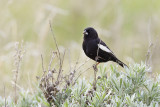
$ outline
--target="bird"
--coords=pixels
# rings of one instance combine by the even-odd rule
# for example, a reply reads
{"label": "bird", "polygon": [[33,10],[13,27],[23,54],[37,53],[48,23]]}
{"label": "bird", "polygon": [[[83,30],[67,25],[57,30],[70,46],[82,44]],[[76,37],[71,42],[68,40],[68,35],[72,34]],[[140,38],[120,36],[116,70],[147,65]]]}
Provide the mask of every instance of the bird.
{"label": "bird", "polygon": [[96,30],[92,27],[88,27],[84,29],[83,34],[83,40],[82,47],[84,51],[84,52],[86,55],[87,56],[91,59],[95,61],[96,61],[95,67],[97,70],[97,65],[100,63],[104,63],[110,61],[116,62],[118,64],[124,68],[127,67],[128,69],[128,66],[117,58],[115,55],[104,42],[100,39]]}

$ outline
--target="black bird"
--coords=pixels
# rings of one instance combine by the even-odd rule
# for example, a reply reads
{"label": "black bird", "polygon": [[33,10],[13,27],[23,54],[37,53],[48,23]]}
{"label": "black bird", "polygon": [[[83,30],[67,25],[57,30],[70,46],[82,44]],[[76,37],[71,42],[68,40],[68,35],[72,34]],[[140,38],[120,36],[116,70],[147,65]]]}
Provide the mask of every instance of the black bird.
{"label": "black bird", "polygon": [[98,34],[94,28],[90,27],[89,27],[85,29],[84,30],[83,35],[84,33],[83,44],[83,49],[86,55],[87,56],[93,60],[95,60],[97,62],[96,67],[99,63],[104,62],[112,61],[118,63],[119,65],[123,67],[127,67],[128,68],[126,64],[125,64],[117,58],[114,54],[108,47],[98,36]]}

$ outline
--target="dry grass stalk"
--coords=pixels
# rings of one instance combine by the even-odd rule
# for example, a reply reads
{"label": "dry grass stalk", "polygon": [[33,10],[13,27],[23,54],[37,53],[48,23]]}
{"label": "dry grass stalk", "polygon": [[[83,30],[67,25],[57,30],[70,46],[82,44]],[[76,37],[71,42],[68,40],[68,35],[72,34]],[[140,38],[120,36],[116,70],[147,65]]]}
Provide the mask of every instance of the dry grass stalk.
{"label": "dry grass stalk", "polygon": [[15,87],[14,85],[15,97],[15,104],[17,101],[17,83],[18,75],[20,67],[21,62],[24,54],[25,52],[26,51],[22,49],[24,48],[23,45],[23,40],[21,44],[20,45],[18,41],[15,45],[15,50],[16,52],[14,56],[14,60],[15,60],[14,64],[16,68],[14,71],[13,69],[14,73],[14,81]]}
{"label": "dry grass stalk", "polygon": [[56,39],[54,35],[54,33],[52,27],[51,21],[49,22],[52,35],[53,38],[56,45],[57,50],[60,64],[58,65],[60,65],[59,68],[60,66],[59,71],[57,78],[59,84],[59,80],[58,80],[61,73],[62,67],[62,65],[63,61],[62,61],[60,52],[58,46]]}
{"label": "dry grass stalk", "polygon": [[152,50],[153,46],[152,42],[149,46],[148,50],[147,51],[145,63],[147,66],[150,66],[152,58]]}

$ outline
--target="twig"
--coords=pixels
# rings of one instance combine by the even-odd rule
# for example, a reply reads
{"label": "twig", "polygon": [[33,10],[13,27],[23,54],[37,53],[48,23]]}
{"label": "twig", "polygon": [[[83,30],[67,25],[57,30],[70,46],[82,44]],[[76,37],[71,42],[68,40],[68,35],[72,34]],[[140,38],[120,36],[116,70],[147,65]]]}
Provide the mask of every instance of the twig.
{"label": "twig", "polygon": [[76,68],[78,64],[80,55],[78,55],[78,57],[74,67],[73,71],[76,71]]}
{"label": "twig", "polygon": [[[58,51],[58,55],[59,55],[60,60],[62,59],[60,58],[60,52],[58,47],[58,45],[55,37],[53,32],[53,29],[52,29],[52,24],[51,24],[51,21],[49,21],[49,24],[50,24],[50,29],[51,29],[52,36],[56,45],[57,51]],[[60,62],[61,62],[61,61]]]}
{"label": "twig", "polygon": [[43,57],[41,53],[42,66],[43,73],[44,71],[45,73],[43,61]]}
{"label": "twig", "polygon": [[148,48],[148,50],[146,56],[146,60],[145,61],[146,65],[149,65],[149,63],[151,60],[152,55],[151,50],[153,46],[153,43],[151,43]]}
{"label": "twig", "polygon": [[[42,81],[44,80],[42,80],[45,75],[46,71],[44,70],[43,57],[41,53],[42,66],[43,74],[41,80]],[[46,82],[47,80],[46,79],[48,78],[44,78],[45,83],[48,83]],[[46,86],[45,85],[45,87],[46,87]]]}
{"label": "twig", "polygon": [[[70,71],[70,75],[69,76],[70,78],[69,78],[69,83],[72,83],[74,77],[77,70],[76,70],[76,67],[77,67],[79,61],[79,55],[75,64],[75,66],[74,66],[73,72],[72,71]],[[70,77],[71,76],[71,77]]]}
{"label": "twig", "polygon": [[94,66],[91,66],[89,67],[85,70],[79,74],[72,85],[74,85],[80,76],[85,72],[92,68]]}
{"label": "twig", "polygon": [[63,63],[66,50],[65,52],[64,50],[64,53],[61,61],[62,61],[60,65],[60,66],[57,78],[57,82],[59,83],[59,80],[62,70]]}
{"label": "twig", "polygon": [[77,71],[78,70],[87,63],[90,59],[86,59],[88,60],[84,60],[86,61],[80,65],[76,70]]}
{"label": "twig", "polygon": [[69,64],[70,68],[69,71],[71,72],[72,69],[71,64],[71,59],[70,50],[68,50],[69,54]]}
{"label": "twig", "polygon": [[54,52],[52,52],[52,54],[48,68],[48,71],[51,71],[51,65],[53,61],[53,60],[55,57]]}
{"label": "twig", "polygon": [[[90,59],[85,60],[84,64],[83,62],[76,70],[76,66],[78,65],[78,59],[80,58],[78,58],[76,63],[75,66],[73,73],[70,79],[70,83],[72,83],[74,77],[76,72],[77,71],[89,61]],[[76,80],[79,78],[80,74],[79,75]]]}
{"label": "twig", "polygon": [[[51,31],[52,35],[53,38],[56,45],[57,51],[58,51],[58,55],[60,63],[60,67],[62,65],[62,61],[60,55],[60,53],[57,42],[53,32],[51,21],[49,21]],[[57,79],[58,79],[58,78],[57,77]]]}
{"label": "twig", "polygon": [[60,63],[59,72],[57,78],[57,82],[59,82],[59,77],[61,73],[62,65],[62,60],[60,54],[60,53],[56,39],[53,32],[51,21],[49,21],[51,31],[52,35],[53,38],[56,45],[57,51],[58,51],[58,55]]}
{"label": "twig", "polygon": [[96,76],[97,72],[94,68],[94,78],[93,89],[96,90],[96,83],[97,81]]}

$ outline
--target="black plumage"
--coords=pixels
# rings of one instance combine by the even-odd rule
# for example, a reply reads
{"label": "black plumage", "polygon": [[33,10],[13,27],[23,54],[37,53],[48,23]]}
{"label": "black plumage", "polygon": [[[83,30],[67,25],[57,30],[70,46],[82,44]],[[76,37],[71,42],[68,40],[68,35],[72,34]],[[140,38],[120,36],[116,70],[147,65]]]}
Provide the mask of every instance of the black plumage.
{"label": "black plumage", "polygon": [[98,61],[97,65],[98,64],[102,62],[112,61],[117,63],[121,66],[123,67],[127,66],[126,67],[128,66],[125,64],[117,58],[114,54],[108,47],[98,36],[98,34],[94,28],[90,27],[89,27],[85,29],[83,33],[84,35],[83,45],[83,49],[86,55],[87,56],[92,59],[96,61],[97,63]]}

